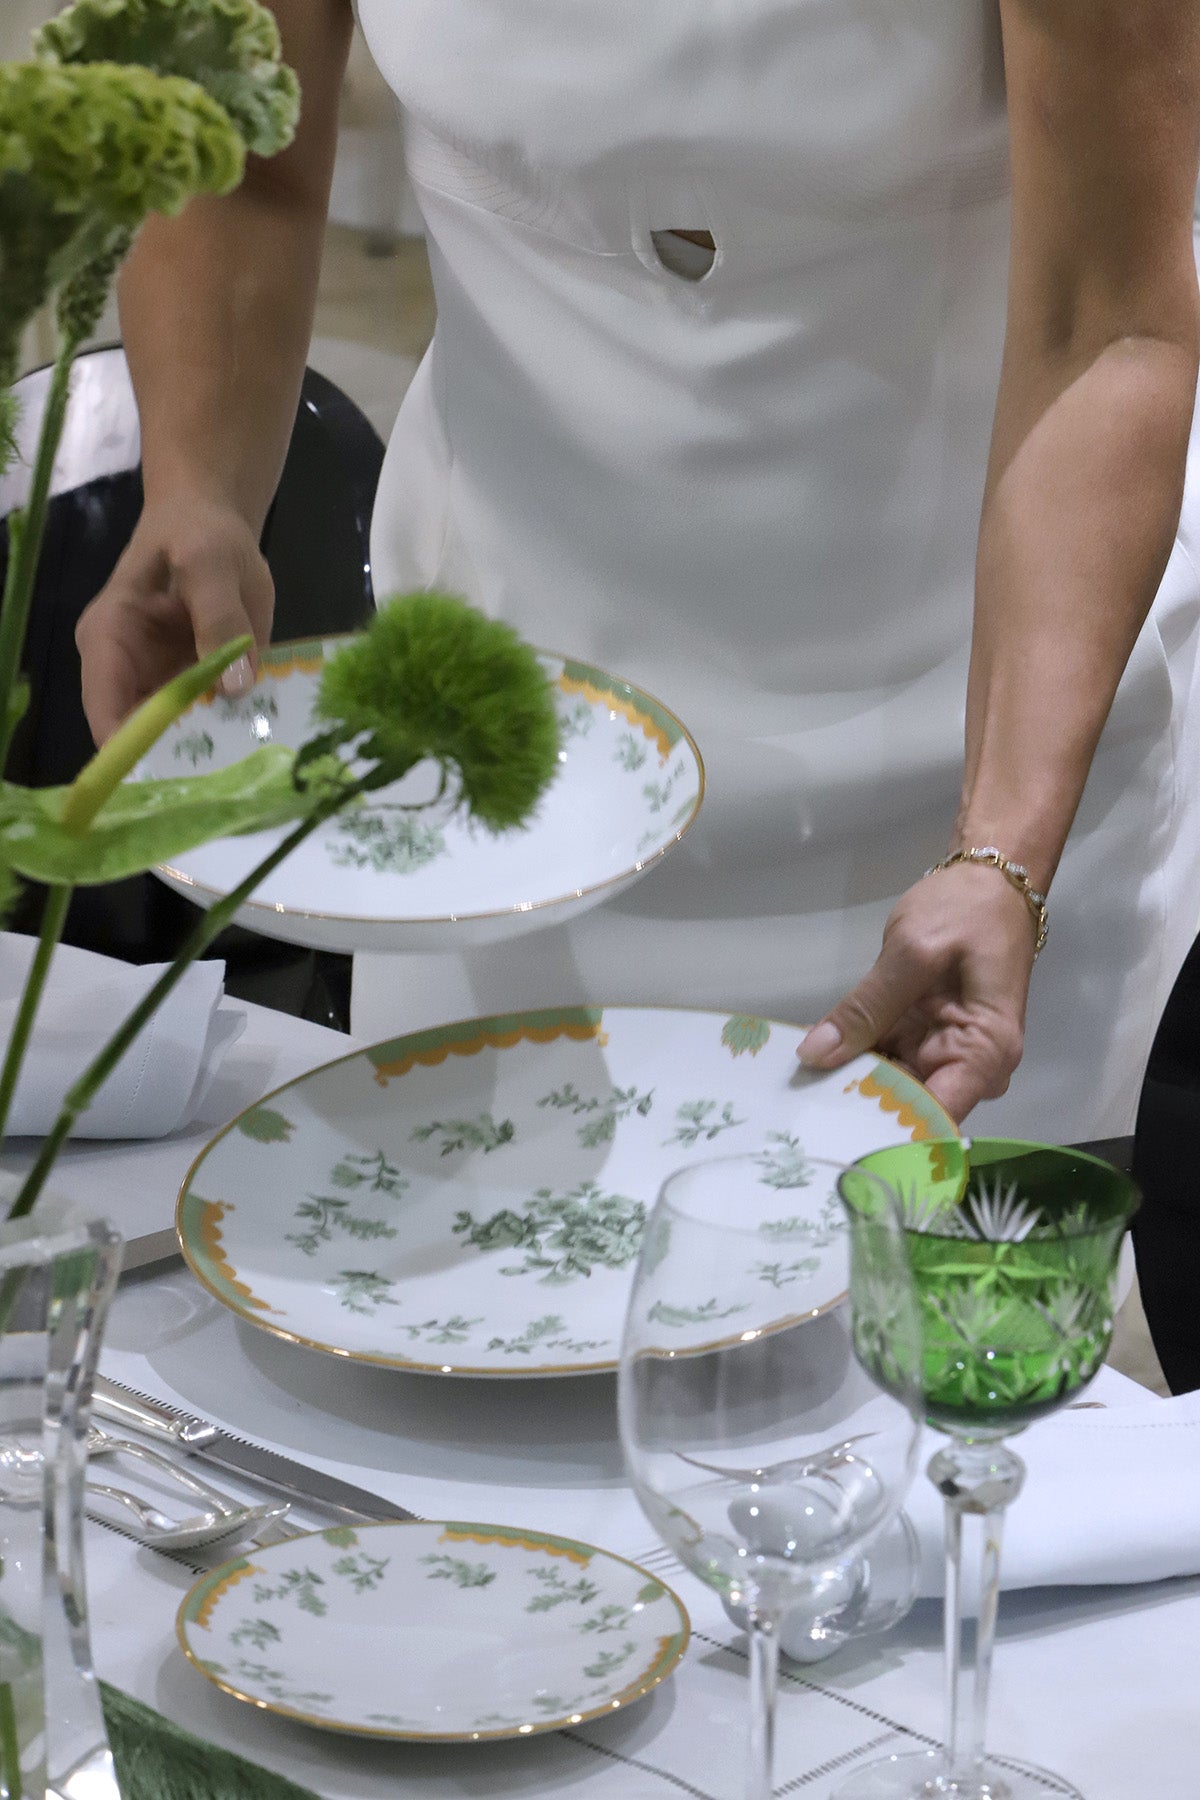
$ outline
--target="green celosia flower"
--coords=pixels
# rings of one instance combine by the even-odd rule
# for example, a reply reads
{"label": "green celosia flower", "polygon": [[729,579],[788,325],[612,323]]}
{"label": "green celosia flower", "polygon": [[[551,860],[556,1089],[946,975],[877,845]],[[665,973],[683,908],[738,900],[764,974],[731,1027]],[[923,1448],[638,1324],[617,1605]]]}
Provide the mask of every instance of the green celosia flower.
{"label": "green celosia flower", "polygon": [[20,330],[53,289],[88,267],[111,268],[112,259],[150,212],[176,213],[197,192],[226,193],[238,184],[244,164],[243,143],[228,114],[201,87],[183,78],[160,76],[148,69],[101,64],[69,68],[29,63],[0,65],[0,388],[11,382]]}
{"label": "green celosia flower", "polygon": [[551,684],[534,651],[506,624],[488,618],[458,599],[438,592],[399,597],[381,607],[369,628],[326,663],[316,713],[334,726],[333,738],[344,743],[366,734],[362,755],[380,761],[392,780],[428,756],[456,775],[460,794],[473,815],[495,831],[524,823],[557,768],[559,734]]}
{"label": "green celosia flower", "polygon": [[41,58],[66,65],[106,61],[144,65],[161,74],[183,76],[201,85],[233,118],[249,151],[268,157],[290,143],[299,114],[299,84],[293,71],[282,64],[279,31],[273,14],[255,0],[77,0],[35,34],[35,50]]}

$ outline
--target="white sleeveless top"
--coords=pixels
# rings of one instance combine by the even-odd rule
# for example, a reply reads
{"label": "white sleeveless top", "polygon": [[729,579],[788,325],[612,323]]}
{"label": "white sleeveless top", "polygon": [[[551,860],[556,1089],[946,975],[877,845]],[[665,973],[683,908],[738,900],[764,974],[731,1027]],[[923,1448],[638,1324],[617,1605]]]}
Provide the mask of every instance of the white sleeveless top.
{"label": "white sleeveless top", "polygon": [[[957,805],[976,537],[1003,335],[1008,247],[1008,144],[996,0],[359,0],[366,38],[408,114],[410,171],[427,223],[438,310],[437,336],[404,404],[383,471],[373,540],[376,593],[443,585],[512,620],[533,643],[592,661],[648,688],[681,715],[700,743],[709,778],[702,820],[658,871],[577,923],[468,957],[360,959],[353,1027],[372,1036],[484,1012],[585,1000],[709,1005],[811,1022],[869,967],[893,899],[945,849]],[[1200,825],[1178,790],[1175,771],[1193,759],[1189,719],[1200,584],[1187,546],[1197,500],[1190,486],[1183,528],[1154,617],[1138,643],[1052,897],[1053,937],[1035,973],[1026,1061],[1006,1100],[979,1109],[974,1126],[1069,1140],[1129,1129],[1152,1030],[1200,913]],[[666,266],[654,233],[709,230],[717,256],[701,281]]]}

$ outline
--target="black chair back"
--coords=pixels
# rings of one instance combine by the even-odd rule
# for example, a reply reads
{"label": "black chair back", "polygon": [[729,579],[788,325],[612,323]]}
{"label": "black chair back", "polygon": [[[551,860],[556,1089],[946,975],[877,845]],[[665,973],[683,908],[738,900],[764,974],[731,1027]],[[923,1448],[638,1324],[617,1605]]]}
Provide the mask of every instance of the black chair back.
{"label": "black chair back", "polygon": [[[24,662],[33,696],[9,757],[8,778],[37,787],[72,780],[94,750],[80,698],[80,666],[73,636],[79,615],[111,575],[141,512],[140,432],[136,404],[123,350],[117,346],[84,354],[73,370],[71,403],[55,472]],[[289,453],[261,543],[276,586],[274,641],[334,634],[362,627],[373,610],[369,541],[370,518],[385,446],[368,420],[340,389],[312,369],[306,371]],[[322,957],[239,929],[223,934],[211,953],[227,958],[229,991],[346,1028],[349,1016],[347,960]],[[169,960],[195,916],[192,905],[149,876],[76,893],[65,939],[137,962]],[[37,370],[16,385],[22,410],[18,430],[23,459],[0,480],[0,583],[7,560],[7,515],[25,500],[32,449],[48,387],[48,370]],[[32,891],[12,925],[36,930],[38,899]]]}

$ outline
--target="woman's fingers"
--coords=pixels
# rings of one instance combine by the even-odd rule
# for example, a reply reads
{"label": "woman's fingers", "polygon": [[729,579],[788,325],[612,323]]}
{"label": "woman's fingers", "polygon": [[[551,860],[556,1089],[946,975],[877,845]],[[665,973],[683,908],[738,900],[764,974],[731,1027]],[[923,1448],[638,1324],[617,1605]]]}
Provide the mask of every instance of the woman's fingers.
{"label": "woman's fingers", "polygon": [[962,1120],[980,1100],[1004,1094],[1021,1057],[1026,996],[1035,939],[1024,900],[991,872],[965,867],[916,884],[899,902],[886,926],[881,954],[871,970],[804,1039],[797,1054],[808,1067],[834,1070],[871,1047],[897,1055],[929,1088],[955,1120]]}
{"label": "woman's fingers", "polygon": [[226,670],[221,686],[227,694],[243,693],[254,683],[258,648],[269,642],[274,596],[272,577],[246,521],[229,508],[199,501],[144,511],[135,534],[107,586],[82,614],[75,635],[81,658],[84,710],[97,743],[103,742],[135,706],[190,663],[240,636],[251,635],[256,649]]}
{"label": "woman's fingers", "polygon": [[945,970],[918,952],[906,939],[890,936],[886,937],[879,958],[861,982],[834,1007],[800,1044],[798,1054],[805,1066],[834,1069],[885,1040],[910,1010],[927,997]]}

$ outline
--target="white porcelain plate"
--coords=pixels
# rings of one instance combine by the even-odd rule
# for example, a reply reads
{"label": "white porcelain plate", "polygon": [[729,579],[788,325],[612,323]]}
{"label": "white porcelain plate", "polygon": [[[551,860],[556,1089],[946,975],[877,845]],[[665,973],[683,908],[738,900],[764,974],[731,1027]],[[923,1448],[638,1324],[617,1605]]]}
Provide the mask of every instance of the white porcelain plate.
{"label": "white porcelain plate", "polygon": [[[287,1084],[230,1123],[194,1163],[181,1192],[177,1222],[183,1252],[200,1280],[241,1317],[283,1337],[354,1359],[449,1375],[544,1376],[614,1369],[643,1224],[666,1174],[689,1160],[740,1152],[758,1153],[766,1185],[779,1190],[780,1216],[747,1280],[757,1305],[787,1317],[835,1302],[846,1288],[846,1253],[840,1203],[809,1158],[848,1162],[870,1150],[916,1138],[956,1136],[954,1124],[922,1086],[895,1066],[870,1054],[832,1075],[805,1075],[794,1056],[802,1029],[754,1018],[686,1010],[618,1008],[539,1011],[439,1027],[352,1054]],[[676,1328],[703,1326],[721,1316],[708,1295],[679,1295]]]}
{"label": "white porcelain plate", "polygon": [[611,1554],[567,1539],[502,1526],[448,1523],[385,1523],[294,1537],[231,1562],[201,1578],[184,1599],[176,1623],[186,1657],[222,1690],[268,1711],[334,1730],[398,1739],[477,1741],[550,1732],[617,1709],[644,1695],[673,1669],[685,1650],[691,1626],[676,1595],[647,1571]]}
{"label": "white porcelain plate", "polygon": [[[678,841],[698,813],[705,783],[699,753],[680,721],[649,695],[590,666],[544,654],[542,660],[554,684],[561,729],[560,770],[528,828],[493,836],[441,803],[412,809],[436,791],[435,771],[430,763],[322,828],[290,855],[238,912],[238,921],[272,937],[329,950],[458,950],[564,922],[629,885]],[[310,712],[322,665],[341,640],[276,645],[263,654],[258,685],[242,698],[209,697],[197,703],[165,733],[136,771],[141,778],[162,778],[225,767],[267,741],[298,748],[317,731]],[[278,831],[222,839],[197,848],[155,873],[204,906],[231,891],[286,834]]]}

